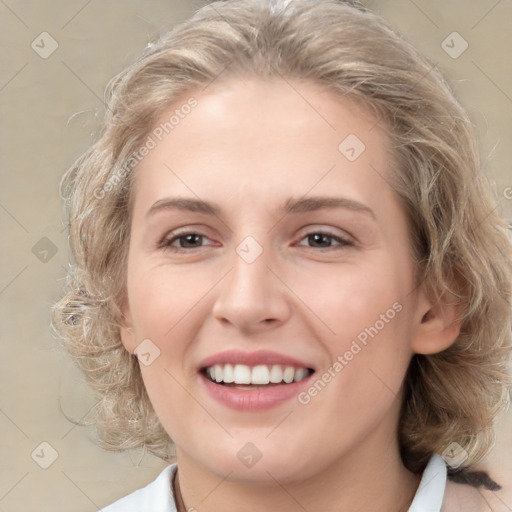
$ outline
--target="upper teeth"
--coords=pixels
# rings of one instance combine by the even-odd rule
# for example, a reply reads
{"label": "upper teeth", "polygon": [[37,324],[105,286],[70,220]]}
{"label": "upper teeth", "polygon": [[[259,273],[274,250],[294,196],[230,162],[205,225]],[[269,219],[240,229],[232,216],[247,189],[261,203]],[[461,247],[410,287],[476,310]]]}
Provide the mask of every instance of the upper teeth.
{"label": "upper teeth", "polygon": [[304,368],[296,368],[289,366],[274,365],[270,366],[264,365],[259,365],[252,367],[241,364],[231,365],[233,364],[227,364],[223,365],[215,365],[206,369],[207,374],[211,380],[219,383],[252,384],[262,385],[272,383],[279,383],[283,381],[287,383],[300,381],[309,375],[308,369]]}

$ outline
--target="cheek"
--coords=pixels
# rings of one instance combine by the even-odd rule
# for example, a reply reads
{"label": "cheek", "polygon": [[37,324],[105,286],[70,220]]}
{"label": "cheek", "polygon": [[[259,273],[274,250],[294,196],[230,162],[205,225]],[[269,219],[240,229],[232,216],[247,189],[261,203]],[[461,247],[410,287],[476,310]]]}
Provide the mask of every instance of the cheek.
{"label": "cheek", "polygon": [[189,315],[213,287],[217,273],[210,270],[200,272],[191,268],[187,269],[182,266],[161,265],[154,268],[136,268],[136,262],[133,266],[134,271],[129,274],[128,289],[133,324],[139,339],[147,337],[154,337],[159,340],[181,338],[175,335],[179,329],[190,324]]}
{"label": "cheek", "polygon": [[[183,390],[179,383],[183,381],[183,362],[191,340],[195,340],[199,322],[195,318],[195,308],[205,291],[206,284],[201,285],[197,276],[192,276],[178,270],[163,266],[145,269],[134,260],[129,267],[128,288],[132,326],[139,355],[141,373],[150,399],[158,415],[163,414],[175,415],[175,404],[179,402]],[[169,400],[170,395],[174,400]]]}
{"label": "cheek", "polygon": [[329,352],[338,354],[347,350],[352,340],[359,338],[363,343],[370,335],[368,331],[373,333],[377,330],[381,339],[404,326],[405,308],[412,287],[412,279],[400,264],[393,260],[385,261],[382,258],[378,261],[368,261],[343,265],[319,265],[290,275],[287,279],[295,293],[314,315],[307,314],[307,317],[314,318],[316,334],[321,337],[329,348]]}
{"label": "cheek", "polygon": [[319,402],[344,400],[346,407],[353,406],[356,414],[362,403],[374,407],[387,407],[399,391],[412,354],[410,346],[412,305],[411,298],[412,275],[406,271],[407,267],[398,262],[381,258],[379,262],[360,266],[354,265],[347,271],[337,273],[332,271],[325,277],[318,271],[314,277],[316,283],[324,283],[321,287],[309,287],[305,280],[302,285],[302,293],[309,289],[305,301],[316,306],[323,323],[330,327],[330,332],[321,326],[315,331],[329,355],[329,365],[318,374],[330,383],[325,387],[330,389]]}
{"label": "cheek", "polygon": [[199,337],[199,333],[211,308],[211,299],[207,296],[218,280],[219,272],[210,268],[205,268],[200,271],[192,266],[163,264],[155,266],[139,261],[134,258],[129,266],[128,291],[133,328],[137,344],[147,343],[150,353],[157,355],[151,359],[151,364],[146,365],[142,356],[140,367],[145,386],[158,416],[170,418],[180,417],[180,405],[191,398],[183,388],[195,377],[195,368],[190,365],[190,355]]}

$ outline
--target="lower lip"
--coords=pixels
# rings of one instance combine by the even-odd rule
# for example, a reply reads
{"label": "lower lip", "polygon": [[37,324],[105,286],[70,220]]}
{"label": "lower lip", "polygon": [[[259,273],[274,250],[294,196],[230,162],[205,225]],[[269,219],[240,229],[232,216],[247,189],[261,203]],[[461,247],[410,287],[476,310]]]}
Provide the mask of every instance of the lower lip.
{"label": "lower lip", "polygon": [[239,389],[214,383],[203,375],[199,374],[200,379],[205,387],[210,396],[223,405],[236,410],[243,411],[259,411],[277,406],[297,396],[311,378],[311,375],[298,382],[288,384],[274,385],[267,388],[251,389]]}

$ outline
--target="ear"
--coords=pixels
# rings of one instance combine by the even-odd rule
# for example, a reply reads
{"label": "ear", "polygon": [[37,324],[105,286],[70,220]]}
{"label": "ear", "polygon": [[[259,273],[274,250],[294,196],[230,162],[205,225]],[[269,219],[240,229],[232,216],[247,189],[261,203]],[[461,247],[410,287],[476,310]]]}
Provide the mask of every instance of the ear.
{"label": "ear", "polygon": [[451,346],[460,334],[461,324],[459,317],[460,304],[455,296],[446,291],[436,303],[431,302],[422,290],[418,302],[416,325],[411,348],[415,353],[428,355],[441,352]]}
{"label": "ear", "polygon": [[122,313],[122,317],[120,331],[121,340],[125,348],[129,353],[133,355],[137,345],[132,323],[130,310],[128,305],[124,305],[121,309]]}

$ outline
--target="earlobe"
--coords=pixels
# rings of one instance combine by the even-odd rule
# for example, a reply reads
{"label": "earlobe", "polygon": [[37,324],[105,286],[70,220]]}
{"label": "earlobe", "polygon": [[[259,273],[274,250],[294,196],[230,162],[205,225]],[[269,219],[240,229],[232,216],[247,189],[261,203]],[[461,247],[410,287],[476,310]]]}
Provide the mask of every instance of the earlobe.
{"label": "earlobe", "polygon": [[423,308],[420,313],[421,319],[418,325],[416,325],[412,343],[412,348],[415,353],[428,355],[441,352],[453,344],[459,335],[461,327],[461,322],[459,318],[459,313],[460,307],[455,296],[449,293],[445,293],[437,303],[433,304],[424,298],[420,302]]}

